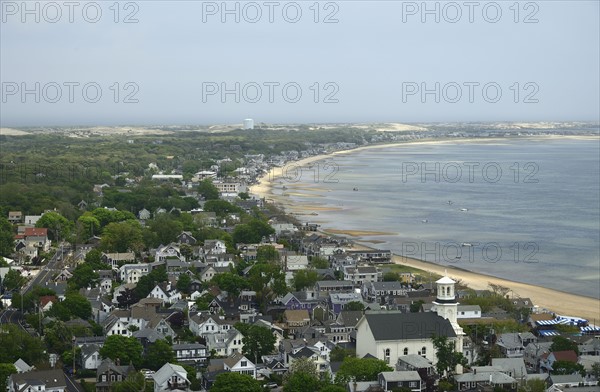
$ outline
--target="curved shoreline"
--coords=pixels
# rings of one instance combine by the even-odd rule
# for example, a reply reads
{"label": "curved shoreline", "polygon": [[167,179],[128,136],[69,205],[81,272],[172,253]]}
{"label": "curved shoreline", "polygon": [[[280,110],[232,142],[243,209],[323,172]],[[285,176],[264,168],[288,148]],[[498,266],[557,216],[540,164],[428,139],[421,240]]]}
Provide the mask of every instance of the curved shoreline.
{"label": "curved shoreline", "polygon": [[[600,299],[572,294],[535,285],[513,281],[467,270],[449,265],[445,266],[425,261],[394,254],[392,260],[395,263],[442,275],[447,271],[449,276],[462,280],[466,285],[473,289],[480,290],[487,289],[489,282],[507,287],[516,295],[529,298],[542,309],[547,309],[559,314],[587,318],[591,323],[600,324]],[[292,162],[297,166],[308,166],[313,163],[332,158],[338,155],[347,154],[370,149],[392,148],[396,147],[432,144],[465,143],[479,142],[480,143],[506,141],[507,138],[465,139],[436,140],[370,145],[347,150],[342,150],[310,157]],[[254,195],[282,206],[289,214],[290,202],[283,200],[280,195],[275,195],[272,191],[272,185],[276,179],[283,176],[277,175],[275,167],[260,179],[259,183],[250,187],[249,191]],[[575,138],[570,136],[553,136],[544,137],[526,137],[518,139],[537,140],[547,140],[563,138]],[[355,241],[354,242],[366,248],[378,249],[374,246]],[[597,140],[597,137],[579,137],[583,138]],[[343,233],[343,229],[337,231]]]}

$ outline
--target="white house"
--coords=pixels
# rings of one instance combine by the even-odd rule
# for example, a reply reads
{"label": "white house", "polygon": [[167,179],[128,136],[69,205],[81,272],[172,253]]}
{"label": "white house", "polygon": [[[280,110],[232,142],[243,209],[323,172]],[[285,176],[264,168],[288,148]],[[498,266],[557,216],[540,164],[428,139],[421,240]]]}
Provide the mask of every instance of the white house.
{"label": "white house", "polygon": [[141,277],[148,274],[150,269],[148,264],[126,264],[119,267],[120,278],[122,282],[127,283],[137,283]]}
{"label": "white house", "polygon": [[224,370],[237,373],[242,374],[248,375],[256,379],[256,365],[242,354],[237,352],[236,352],[224,360],[223,364]]}
{"label": "white house", "polygon": [[154,392],[172,391],[176,389],[185,391],[189,391],[190,382],[187,377],[187,371],[182,366],[169,363],[165,363],[155,374],[151,375],[154,381]]}
{"label": "white house", "polygon": [[459,305],[457,311],[457,319],[474,318],[481,318],[481,309],[479,305]]}

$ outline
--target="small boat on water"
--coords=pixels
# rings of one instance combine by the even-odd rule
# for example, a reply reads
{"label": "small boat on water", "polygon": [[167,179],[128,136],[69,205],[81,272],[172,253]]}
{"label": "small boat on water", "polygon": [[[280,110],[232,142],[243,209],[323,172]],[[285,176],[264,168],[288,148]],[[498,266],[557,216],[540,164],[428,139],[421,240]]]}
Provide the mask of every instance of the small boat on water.
{"label": "small boat on water", "polygon": [[425,223],[429,222],[428,221],[427,219],[424,219],[420,222]]}
{"label": "small boat on water", "polygon": [[452,205],[454,203],[450,200],[446,203],[448,203],[448,205]]}
{"label": "small boat on water", "polygon": [[465,212],[469,210],[466,208],[461,208],[460,211]]}
{"label": "small boat on water", "polygon": [[470,243],[462,243],[461,246],[464,247],[471,247],[474,246]]}
{"label": "small boat on water", "polygon": [[355,188],[354,186],[353,191],[358,191],[359,190],[356,186]]}

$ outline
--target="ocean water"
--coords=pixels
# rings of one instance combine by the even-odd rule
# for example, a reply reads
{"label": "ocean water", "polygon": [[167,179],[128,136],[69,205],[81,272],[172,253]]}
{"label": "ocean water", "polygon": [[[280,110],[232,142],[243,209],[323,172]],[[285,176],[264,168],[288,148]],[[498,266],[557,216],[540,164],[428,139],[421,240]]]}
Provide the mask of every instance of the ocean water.
{"label": "ocean water", "polygon": [[273,191],[297,207],[303,207],[310,215],[299,215],[300,220],[318,223],[325,229],[376,231],[386,233],[355,238],[375,242],[378,248],[391,250],[395,253],[517,281],[596,298],[600,298],[600,139],[586,139],[551,138],[542,140],[511,139],[498,141],[415,144],[364,150],[336,156],[308,167],[289,166],[287,177],[275,182]]}

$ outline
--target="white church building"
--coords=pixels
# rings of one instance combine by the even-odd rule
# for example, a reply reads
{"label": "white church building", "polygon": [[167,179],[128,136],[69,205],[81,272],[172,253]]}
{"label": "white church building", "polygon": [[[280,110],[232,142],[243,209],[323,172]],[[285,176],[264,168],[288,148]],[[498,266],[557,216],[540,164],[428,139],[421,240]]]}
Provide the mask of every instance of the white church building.
{"label": "white church building", "polygon": [[[455,290],[455,281],[446,276],[436,281],[437,287],[437,295],[432,312],[416,313],[404,313],[397,311],[367,311],[356,325],[356,355],[360,358],[369,355],[385,361],[393,366],[398,361],[398,357],[414,354],[424,357],[429,360],[435,365],[437,361],[435,350],[432,340],[432,336],[445,336],[450,340],[455,342],[455,348],[456,352],[462,352],[464,332],[457,322],[457,304]],[[457,368],[458,373],[462,373],[462,368]]]}

